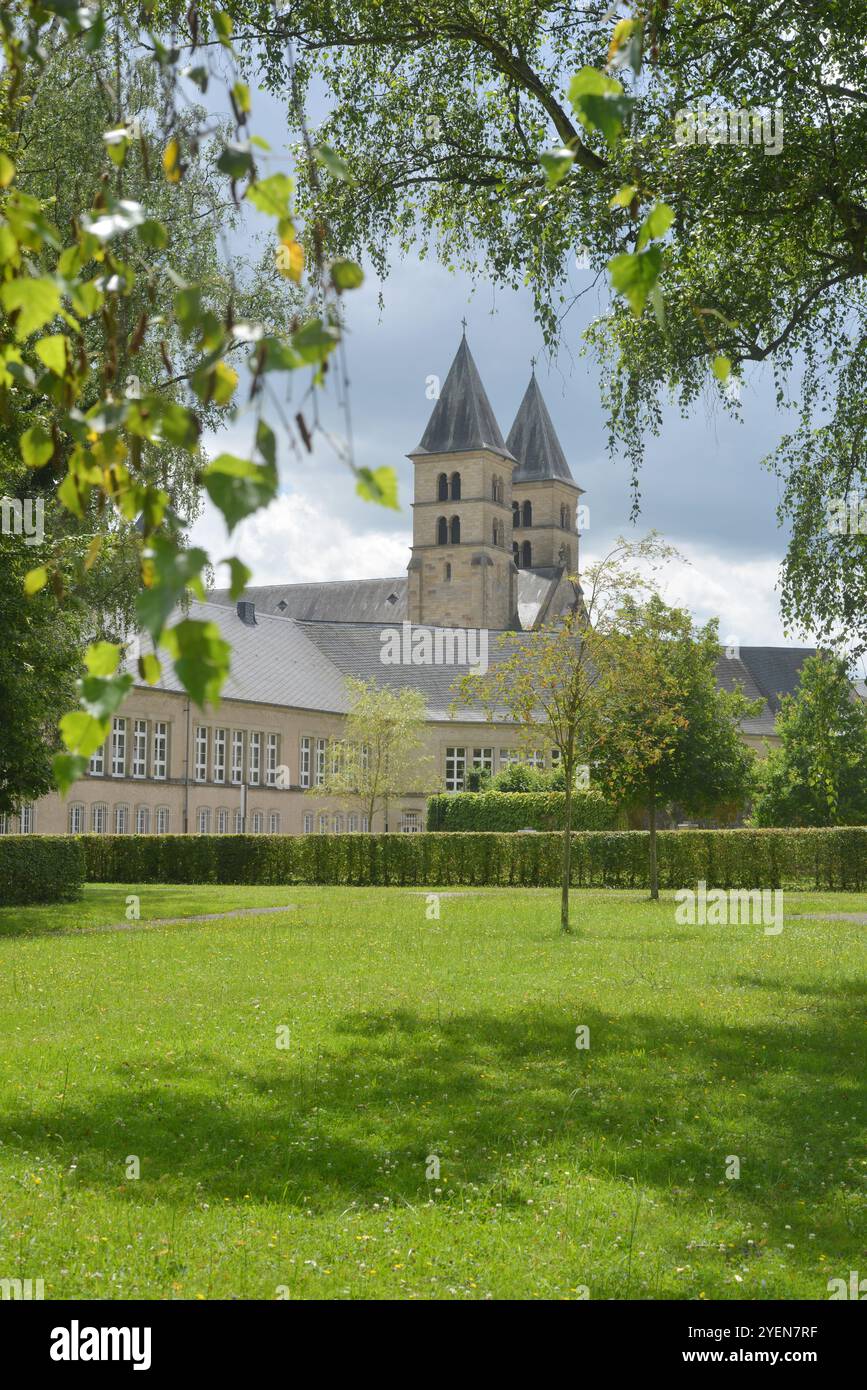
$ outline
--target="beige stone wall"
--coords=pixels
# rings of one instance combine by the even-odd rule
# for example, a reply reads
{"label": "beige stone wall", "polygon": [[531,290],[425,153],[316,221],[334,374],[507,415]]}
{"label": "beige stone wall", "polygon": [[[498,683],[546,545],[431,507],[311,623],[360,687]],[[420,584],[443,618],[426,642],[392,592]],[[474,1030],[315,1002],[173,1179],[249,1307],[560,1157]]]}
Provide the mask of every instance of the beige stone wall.
{"label": "beige stone wall", "polygon": [[[413,556],[409,573],[409,617],[412,622],[458,627],[503,629],[511,625],[516,609],[511,537],[511,463],[490,452],[430,456],[414,460],[415,478],[413,513]],[[456,515],[460,521],[460,544],[439,545],[437,539],[437,522],[444,517],[449,523]],[[438,499],[438,484],[442,473],[451,481],[455,473],[460,475],[460,499]],[[498,498],[494,498],[493,480],[499,481]]]}
{"label": "beige stone wall", "polygon": [[[573,572],[579,569],[579,539],[576,529],[576,510],[580,500],[579,489],[557,480],[535,483],[515,483],[512,499],[520,505],[526,500],[532,503],[532,524],[529,528],[522,525],[513,528],[513,540],[521,544],[528,539],[532,547],[532,565],[541,567],[559,565],[560,546],[566,545],[568,553],[568,565]],[[569,510],[569,527],[563,528],[560,521],[560,509],[564,504]]]}
{"label": "beige stone wall", "polygon": [[[244,735],[244,776],[247,786],[247,832],[254,833],[260,815],[262,833],[295,834],[320,827],[319,815],[328,816],[327,830],[349,830],[349,815],[358,817],[354,828],[361,830],[361,806],[305,790],[302,784],[302,739],[310,739],[310,782],[315,778],[317,740],[327,741],[342,735],[343,716],[225,700],[218,711],[204,715],[180,696],[137,687],[124,706],[126,749],[123,775],[113,775],[112,737],[106,743],[103,775],[87,775],[78,782],[65,802],[53,793],[33,806],[33,832],[56,835],[70,830],[70,808],[80,808],[82,832],[94,831],[94,808],[105,807],[105,831],[116,833],[118,808],[126,807],[126,834],[135,832],[139,808],[148,808],[147,833],[156,833],[158,808],[168,810],[168,833],[199,833],[199,811],[210,811],[209,832],[220,833],[218,814],[225,811],[227,833],[234,833],[241,804],[241,786],[232,782],[232,734]],[[472,767],[476,750],[490,750],[490,763],[496,771],[520,748],[515,727],[445,721],[430,723],[426,751],[432,758],[436,785],[401,799],[390,811],[389,829],[404,829],[406,815],[413,814],[423,829],[428,791],[444,789],[447,775]],[[168,725],[168,765],[165,779],[154,778],[153,751],[156,724]],[[147,760],[145,777],[133,777],[133,736],[137,721],[145,724]],[[275,735],[277,769],[288,768],[288,785],[267,785],[267,734]],[[208,730],[207,780],[196,780],[196,729]],[[225,781],[215,782],[215,730],[226,730]],[[250,757],[250,734],[260,736],[259,782],[253,784]],[[463,761],[448,757],[450,748],[463,750]],[[18,816],[6,825],[11,832],[21,828]],[[381,814],[372,829],[383,829]]]}

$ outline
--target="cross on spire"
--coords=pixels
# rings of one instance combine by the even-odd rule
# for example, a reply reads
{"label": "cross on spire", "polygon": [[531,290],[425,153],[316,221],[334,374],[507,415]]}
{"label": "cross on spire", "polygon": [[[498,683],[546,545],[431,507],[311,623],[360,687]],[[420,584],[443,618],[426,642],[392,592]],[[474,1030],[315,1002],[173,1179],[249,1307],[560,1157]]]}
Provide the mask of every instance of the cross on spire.
{"label": "cross on spire", "polygon": [[463,331],[463,335],[465,338],[466,334],[467,324],[467,320],[465,316],[464,316],[461,321]]}
{"label": "cross on spire", "polygon": [[533,376],[535,376],[535,368],[537,360],[536,356],[532,356],[530,360],[531,362],[531,371]]}

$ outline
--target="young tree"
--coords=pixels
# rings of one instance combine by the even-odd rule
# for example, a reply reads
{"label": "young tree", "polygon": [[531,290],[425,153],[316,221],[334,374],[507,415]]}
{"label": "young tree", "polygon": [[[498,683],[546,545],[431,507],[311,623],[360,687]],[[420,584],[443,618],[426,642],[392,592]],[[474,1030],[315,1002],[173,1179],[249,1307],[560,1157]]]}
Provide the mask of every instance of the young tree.
{"label": "young tree", "polygon": [[628,595],[619,612],[608,645],[603,694],[604,728],[598,742],[598,771],[608,794],[615,802],[644,806],[648,816],[650,897],[658,899],[657,817],[660,807],[675,802],[692,812],[710,809],[720,802],[746,799],[754,755],[741,740],[739,721],[760,707],[737,691],[728,693],[718,689],[714,670],[720,652],[716,619],[697,629],[687,611],[667,606],[656,593],[644,602],[636,602]]}
{"label": "young tree", "polygon": [[847,662],[835,656],[819,654],[804,662],[797,693],[783,699],[776,723],[782,746],[772,749],[759,769],[758,788],[753,807],[753,820],[759,826],[818,826],[867,824],[867,706],[855,695]]}
{"label": "young tree", "polygon": [[609,658],[608,643],[615,630],[617,615],[629,595],[636,597],[654,587],[647,570],[675,554],[653,534],[635,544],[620,538],[604,559],[586,569],[581,586],[574,578],[575,602],[565,617],[524,635],[503,634],[497,658],[484,676],[467,675],[459,683],[460,698],[470,704],[482,703],[490,719],[505,711],[519,727],[524,742],[531,748],[556,747],[564,780],[564,823],[562,849],[560,928],[565,933],[570,933],[570,905],[572,806],[577,779],[584,780],[604,733],[604,671]]}
{"label": "young tree", "polygon": [[424,696],[412,688],[392,689],[382,687],[373,679],[348,678],[346,682],[351,704],[342,739],[331,740],[327,751],[323,781],[309,795],[328,795],[360,805],[370,830],[374,830],[374,817],[381,811],[384,829],[388,829],[388,806],[395,799],[412,793],[426,793],[434,789],[433,759],[421,753],[426,735],[426,708]]}

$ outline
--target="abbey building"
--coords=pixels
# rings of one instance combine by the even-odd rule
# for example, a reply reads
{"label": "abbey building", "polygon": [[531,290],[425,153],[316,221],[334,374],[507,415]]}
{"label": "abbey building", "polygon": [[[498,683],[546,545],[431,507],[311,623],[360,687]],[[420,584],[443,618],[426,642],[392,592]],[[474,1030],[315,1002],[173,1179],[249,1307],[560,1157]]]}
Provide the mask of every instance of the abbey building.
{"label": "abbey building", "polygon": [[[385,828],[365,824],[360,809],[316,793],[324,778],[329,743],[340,737],[349,705],[345,680],[352,676],[421,689],[426,701],[429,751],[440,790],[461,791],[472,767],[495,771],[523,756],[515,726],[487,721],[481,709],[454,706],[453,683],[472,663],[457,641],[463,630],[483,635],[493,661],[500,631],[526,631],[555,620],[578,602],[582,497],[533,374],[504,439],[464,336],[419,444],[409,454],[414,470],[411,551],[405,576],[251,587],[237,604],[222,589],[191,605],[190,616],[215,622],[233,650],[232,667],[219,708],[201,711],[190,702],[169,666],[156,687],[136,684],[108,736],[65,802],[53,794],[0,823],[0,830],[45,833],[340,833]],[[742,726],[745,739],[760,748],[771,737],[781,696],[794,690],[808,649],[746,648],[720,656],[716,674],[721,685],[764,700],[762,712]],[[397,628],[414,649],[457,651],[457,660],[410,663],[383,660],[383,633]],[[424,828],[427,787],[390,808],[388,829],[410,831]],[[551,748],[534,753],[535,764],[551,766]]]}

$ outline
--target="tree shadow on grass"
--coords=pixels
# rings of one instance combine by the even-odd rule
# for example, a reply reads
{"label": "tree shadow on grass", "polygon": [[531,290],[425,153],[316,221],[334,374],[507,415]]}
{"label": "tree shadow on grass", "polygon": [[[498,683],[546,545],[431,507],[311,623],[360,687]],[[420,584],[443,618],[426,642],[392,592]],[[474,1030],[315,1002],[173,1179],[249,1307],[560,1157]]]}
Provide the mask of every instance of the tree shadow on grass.
{"label": "tree shadow on grass", "polygon": [[[819,1202],[844,1181],[857,1132],[852,1122],[864,1070],[861,1020],[849,997],[817,990],[810,1019],[743,1025],[580,1008],[580,1017],[550,1006],[505,1014],[479,1011],[441,1018],[406,1009],[346,1013],[333,1021],[316,1058],[273,1051],[249,1068],[210,1051],[189,1049],[172,1064],[143,1055],[107,1074],[105,1087],[79,1106],[74,1091],[36,1116],[31,1109],[9,1116],[1,1131],[8,1151],[78,1163],[77,1181],[89,1190],[112,1192],[117,1201],[178,1205],[249,1198],[327,1211],[382,1200],[415,1204],[431,1196],[424,1169],[429,1155],[439,1156],[446,1181],[483,1188],[491,1202],[525,1204],[537,1181],[521,1163],[542,1155],[548,1164],[678,1195],[702,1204],[718,1193],[725,1157],[737,1153],[744,1163],[738,1196],[775,1227],[774,1202],[798,1197]],[[141,1159],[141,1180],[124,1182],[124,1162],[133,1153]],[[576,1024],[590,1027],[590,1050],[575,1049]],[[842,1213],[830,1235],[848,1238]]]}

